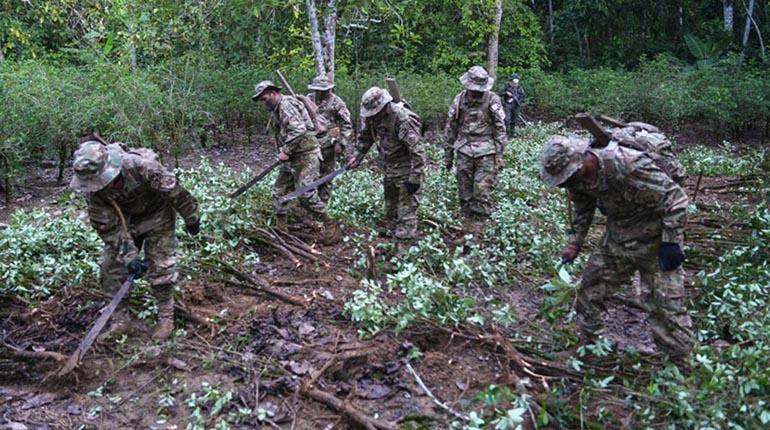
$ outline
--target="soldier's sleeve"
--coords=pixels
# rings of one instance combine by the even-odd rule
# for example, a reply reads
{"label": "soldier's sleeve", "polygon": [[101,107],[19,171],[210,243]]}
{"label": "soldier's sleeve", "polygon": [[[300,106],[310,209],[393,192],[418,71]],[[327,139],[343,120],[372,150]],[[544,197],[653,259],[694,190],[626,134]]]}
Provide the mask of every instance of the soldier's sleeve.
{"label": "soldier's sleeve", "polygon": [[375,134],[373,124],[368,120],[362,117],[361,124],[361,129],[358,138],[358,143],[356,149],[356,157],[359,161],[363,159],[369,151],[374,142]]}
{"label": "soldier's sleeve", "polygon": [[493,136],[497,153],[498,156],[502,157],[504,153],[504,150],[507,137],[505,125],[505,113],[500,98],[492,93],[492,98],[489,107],[493,124]]}
{"label": "soldier's sleeve", "polygon": [[651,209],[662,217],[662,242],[668,242],[681,243],[686,222],[686,211],[689,204],[689,199],[682,188],[678,185],[646,155],[641,155],[633,160],[628,167],[626,181],[628,197],[637,204]]}
{"label": "soldier's sleeve", "polygon": [[90,225],[100,234],[108,232],[118,225],[119,221],[114,209],[109,203],[94,195],[92,195],[87,200],[87,211]]}
{"label": "soldier's sleeve", "polygon": [[351,142],[353,134],[353,126],[350,112],[345,103],[340,99],[338,108],[336,112],[337,119],[340,125],[340,133],[343,138],[343,140],[346,144]]}
{"label": "soldier's sleeve", "polygon": [[143,176],[151,188],[161,193],[170,204],[183,219],[186,225],[191,225],[199,220],[198,202],[187,189],[182,186],[175,174],[167,169],[158,162],[153,160],[145,162],[143,168]]}
{"label": "soldier's sleeve", "polygon": [[285,130],[285,141],[282,151],[290,156],[294,153],[298,143],[298,138],[304,137],[307,131],[304,119],[303,112],[299,110],[305,108],[291,102],[282,102],[280,107],[281,113],[280,118],[282,130]]}
{"label": "soldier's sleeve", "polygon": [[445,133],[446,141],[444,150],[445,152],[445,158],[451,158],[453,155],[455,140],[456,142],[459,126],[459,103],[462,93],[461,91],[453,100],[449,107],[447,121],[445,127]]}
{"label": "soldier's sleeve", "polygon": [[589,195],[575,191],[568,191],[568,197],[572,202],[575,211],[573,221],[573,225],[568,232],[568,243],[574,245],[581,247],[593,221],[596,205],[596,199]]}
{"label": "soldier's sleeve", "polygon": [[417,117],[412,115],[405,115],[400,121],[398,129],[398,138],[407,145],[410,153],[411,171],[409,181],[413,183],[421,183],[423,175],[423,171],[425,162],[425,151],[423,142],[421,136],[421,124]]}

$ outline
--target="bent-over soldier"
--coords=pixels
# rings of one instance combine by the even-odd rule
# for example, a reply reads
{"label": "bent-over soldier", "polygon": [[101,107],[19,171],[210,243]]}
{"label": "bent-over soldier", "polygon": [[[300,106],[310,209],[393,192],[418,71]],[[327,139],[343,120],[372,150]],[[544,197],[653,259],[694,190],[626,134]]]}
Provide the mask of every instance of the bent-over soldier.
{"label": "bent-over soldier", "polygon": [[[200,232],[200,219],[196,200],[180,183],[174,173],[161,165],[153,151],[143,148],[137,149],[125,148],[119,144],[107,144],[96,136],[88,136],[74,154],[74,175],[71,182],[71,188],[86,195],[90,223],[99,234],[105,245],[100,262],[102,287],[109,293],[115,294],[130,273],[141,277],[146,269],[158,306],[158,324],[152,337],[159,339],[167,339],[173,331],[174,301],[173,291],[177,278],[176,236],[175,227],[178,213],[183,218],[187,231],[194,236]],[[145,260],[140,259],[139,253],[143,248]]]}
{"label": "bent-over soldier", "polygon": [[506,138],[505,119],[502,104],[498,96],[491,91],[494,81],[482,67],[474,66],[459,79],[466,89],[457,95],[450,106],[445,130],[447,143],[445,150],[445,168],[450,171],[457,153],[456,174],[461,209],[465,224],[473,232],[480,230],[492,211],[491,192],[497,181],[497,170],[503,166],[503,155]]}
{"label": "bent-over soldier", "polygon": [[[351,115],[344,101],[332,91],[335,86],[327,77],[321,76],[315,78],[308,88],[314,91],[307,96],[318,106],[318,113],[324,117],[330,126],[327,133],[323,135],[317,135],[322,155],[319,176],[324,176],[335,170],[337,165],[337,157],[344,153],[345,148],[351,141],[353,130]],[[331,193],[332,183],[330,182],[320,186],[317,191],[322,201],[328,202]]]}
{"label": "bent-over soldier", "polygon": [[356,154],[349,160],[348,166],[356,168],[376,140],[383,174],[383,183],[385,206],[385,216],[388,232],[401,241],[408,241],[416,238],[417,228],[417,210],[422,193],[423,171],[425,160],[424,146],[421,135],[421,124],[419,116],[412,111],[402,102],[394,102],[392,97],[384,88],[372,87],[366,91],[362,97],[360,113],[364,123],[359,136],[359,143]]}
{"label": "bent-over soldier", "polygon": [[[281,203],[281,197],[318,178],[321,153],[315,134],[315,125],[303,102],[296,97],[280,94],[282,88],[267,80],[257,84],[252,99],[264,103],[271,113],[271,123],[280,147],[278,158],[281,163],[279,174],[273,187],[273,201],[276,229],[287,231],[288,203]],[[341,233],[336,222],[327,214],[325,204],[318,196],[317,190],[313,189],[299,197],[300,204],[315,218],[323,223],[322,242],[327,245],[339,242],[341,238]]]}
{"label": "bent-over soldier", "polygon": [[641,282],[650,287],[651,297],[643,299],[650,312],[649,319],[655,343],[671,357],[680,359],[686,356],[692,348],[693,341],[689,318],[684,308],[683,272],[681,266],[685,258],[681,248],[686,220],[686,211],[689,201],[683,189],[661,170],[647,154],[621,146],[612,140],[605,148],[591,148],[586,141],[554,135],[546,144],[541,155],[541,178],[547,185],[566,188],[575,208],[574,227],[569,233],[568,244],[562,252],[562,260],[569,263],[577,257],[593,219],[599,197],[607,215],[607,229],[602,239],[600,248],[590,257],[578,288],[577,309],[580,316],[583,334],[591,341],[602,332],[604,303],[608,296],[639,271]]}

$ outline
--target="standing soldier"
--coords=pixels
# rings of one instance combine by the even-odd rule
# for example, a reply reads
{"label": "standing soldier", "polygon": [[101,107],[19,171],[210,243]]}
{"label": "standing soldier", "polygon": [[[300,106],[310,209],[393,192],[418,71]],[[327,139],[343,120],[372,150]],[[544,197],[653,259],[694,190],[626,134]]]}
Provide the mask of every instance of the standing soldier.
{"label": "standing soldier", "polygon": [[[280,202],[281,197],[318,178],[321,154],[318,142],[315,136],[315,126],[303,102],[292,96],[282,95],[278,86],[271,81],[267,80],[257,84],[252,99],[264,103],[271,113],[271,123],[281,147],[278,160],[282,162],[279,173],[273,188],[273,201],[275,216],[275,229],[287,231],[288,204]],[[320,199],[316,190],[310,190],[299,198],[301,205],[323,224],[323,243],[329,245],[339,242],[341,235],[339,228],[334,220],[328,216],[324,202]]]}
{"label": "standing soldier", "polygon": [[517,121],[520,115],[521,107],[525,98],[525,94],[520,85],[520,76],[517,74],[512,74],[509,81],[503,89],[500,95],[502,99],[505,110],[506,120],[506,126],[509,137],[513,135],[516,121]]}
{"label": "standing soldier", "polygon": [[494,81],[482,67],[474,66],[459,79],[466,89],[455,97],[449,109],[446,129],[445,168],[451,171],[456,151],[458,155],[456,174],[458,185],[460,203],[465,225],[473,232],[479,232],[492,211],[491,192],[496,183],[497,169],[504,166],[503,154],[506,137],[505,126],[505,116],[499,97],[491,91]]}
{"label": "standing soldier", "polygon": [[[331,91],[336,85],[326,77],[321,76],[315,78],[308,88],[314,91],[307,96],[318,106],[318,113],[324,117],[329,123],[329,132],[324,136],[317,136],[322,152],[322,160],[320,164],[320,176],[324,176],[335,170],[337,157],[343,153],[346,145],[350,143],[353,131],[350,113],[344,101]],[[325,183],[318,188],[318,195],[324,203],[328,202],[331,192],[331,183]]]}
{"label": "standing soldier", "polygon": [[576,259],[592,221],[600,197],[607,217],[607,228],[598,251],[590,256],[578,289],[577,310],[582,317],[581,326],[584,335],[591,341],[602,333],[604,300],[639,271],[641,282],[649,286],[652,293],[645,303],[650,311],[649,321],[656,344],[671,357],[678,360],[683,359],[691,350],[693,342],[689,319],[683,305],[683,272],[680,266],[685,258],[681,248],[689,200],[682,188],[660,169],[646,153],[621,146],[612,140],[605,148],[591,148],[586,141],[555,136],[547,142],[541,155],[541,178],[547,185],[566,188],[576,210],[574,224],[568,238],[569,242],[562,254],[562,261],[569,263]]}
{"label": "standing soldier", "polygon": [[[190,234],[197,235],[200,230],[200,219],[196,200],[179,182],[175,175],[158,162],[156,153],[147,149],[125,149],[119,144],[108,145],[96,136],[88,136],[74,154],[74,174],[70,187],[76,191],[86,195],[90,223],[99,234],[105,245],[100,262],[102,287],[109,293],[115,294],[129,274],[140,276],[148,270],[149,281],[154,291],[158,307],[158,325],[152,337],[159,339],[167,339],[173,331],[174,304],[173,289],[177,280],[176,261],[176,252],[177,241],[175,233],[177,214],[181,215]],[[141,260],[137,254],[144,248],[145,260]]]}
{"label": "standing soldier", "polygon": [[383,184],[384,188],[385,212],[388,232],[403,243],[415,239],[417,230],[417,219],[416,214],[422,192],[423,170],[425,159],[424,148],[421,136],[421,124],[419,116],[413,112],[402,102],[395,102],[387,91],[378,87],[372,87],[365,92],[362,97],[360,112],[364,122],[359,138],[359,145],[356,153],[348,162],[348,166],[352,168],[357,167],[370,149],[373,143],[377,141],[384,178]]}

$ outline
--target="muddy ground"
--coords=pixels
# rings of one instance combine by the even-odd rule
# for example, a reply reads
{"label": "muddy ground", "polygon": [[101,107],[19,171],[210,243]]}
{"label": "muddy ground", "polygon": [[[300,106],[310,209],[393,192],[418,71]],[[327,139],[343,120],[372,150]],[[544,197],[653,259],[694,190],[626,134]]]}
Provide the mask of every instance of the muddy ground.
{"label": "muddy ground", "polygon": [[[143,428],[182,429],[192,422],[196,408],[203,417],[214,414],[218,397],[230,396],[220,416],[251,410],[234,428],[333,429],[358,428],[353,419],[318,398],[318,391],[381,422],[397,423],[404,428],[447,428],[454,417],[434,403],[438,400],[462,414],[474,409],[473,399],[490,383],[515,387],[519,377],[529,378],[529,391],[543,399],[554,380],[577,378],[563,362],[573,351],[551,351],[534,358],[527,355],[527,344],[506,344],[504,340],[523,333],[547,341],[551,335],[537,331],[544,322],[540,309],[544,298],[539,279],[479,292],[479,298],[490,294],[515,307],[517,323],[498,332],[476,333],[466,329],[449,330],[423,323],[397,335],[387,331],[372,339],[360,340],[355,327],[341,312],[344,304],[358,287],[358,281],[348,274],[354,252],[347,244],[328,247],[311,244],[321,255],[318,263],[305,261],[299,268],[270,249],[257,247],[262,263],[243,269],[248,275],[262,278],[282,293],[307,302],[307,306],[298,306],[252,290],[246,285],[223,284],[213,273],[210,280],[181,284],[181,301],[193,318],[177,315],[177,326],[187,332],[166,344],[156,344],[148,337],[153,327],[133,317],[125,336],[117,335],[98,341],[81,366],[70,378],[60,379],[51,376],[58,367],[54,360],[12,358],[0,354],[0,429]],[[18,298],[8,298],[0,305],[4,340],[28,351],[73,351],[107,298],[74,287],[63,291],[35,308]],[[247,164],[255,170],[274,157],[275,148],[263,138],[256,145],[230,144],[193,150],[178,162],[181,167],[194,167],[203,156],[237,169]],[[644,313],[633,307],[614,303],[608,311],[609,336],[620,347],[655,352]],[[692,227],[704,237],[727,224],[719,207],[747,196],[730,192],[731,178],[702,178],[698,201],[702,208],[715,208],[711,220],[696,220]],[[65,187],[56,183],[56,168],[30,168],[24,194],[14,201],[13,207],[55,207]],[[633,407],[599,402],[591,406],[595,412],[599,407],[612,408],[618,423],[633,424]],[[432,395],[428,395],[406,364],[415,347],[424,355],[411,364]],[[299,236],[312,232],[298,225],[292,231]],[[1,207],[0,222],[8,218],[9,208]],[[690,178],[687,185],[691,195],[697,178]]]}

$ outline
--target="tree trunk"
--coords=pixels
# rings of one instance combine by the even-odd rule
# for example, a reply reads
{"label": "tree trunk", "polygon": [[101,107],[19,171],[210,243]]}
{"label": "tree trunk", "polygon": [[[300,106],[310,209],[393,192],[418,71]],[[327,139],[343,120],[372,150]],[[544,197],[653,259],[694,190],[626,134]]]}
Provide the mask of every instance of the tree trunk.
{"label": "tree trunk", "polygon": [[747,13],[745,22],[743,36],[742,41],[742,45],[745,49],[748,43],[752,20],[753,10],[755,2],[754,0],[750,0],[747,9]]}
{"label": "tree trunk", "polygon": [[1,46],[0,49],[0,63],[4,62],[5,60],[4,54]]}
{"label": "tree trunk", "polygon": [[548,13],[549,29],[550,43],[553,44],[554,34],[553,10],[553,0],[549,0],[548,3]]}
{"label": "tree trunk", "polygon": [[317,76],[322,76],[326,74],[324,62],[324,53],[319,30],[315,0],[305,0],[309,21],[311,36],[311,40],[315,57],[316,72]]}
{"label": "tree trunk", "polygon": [[488,57],[488,71],[489,75],[495,77],[497,74],[499,47],[499,37],[503,5],[501,0],[495,0],[494,28],[489,36]]}
{"label": "tree trunk", "polygon": [[734,13],[733,0],[722,0],[723,6],[724,30],[731,33],[733,32],[734,24]]}
{"label": "tree trunk", "polygon": [[327,8],[326,12],[327,14],[324,20],[325,25],[324,42],[324,56],[326,73],[328,78],[332,81],[334,81],[335,69],[335,55],[336,33],[337,15],[336,0],[328,0]]}

